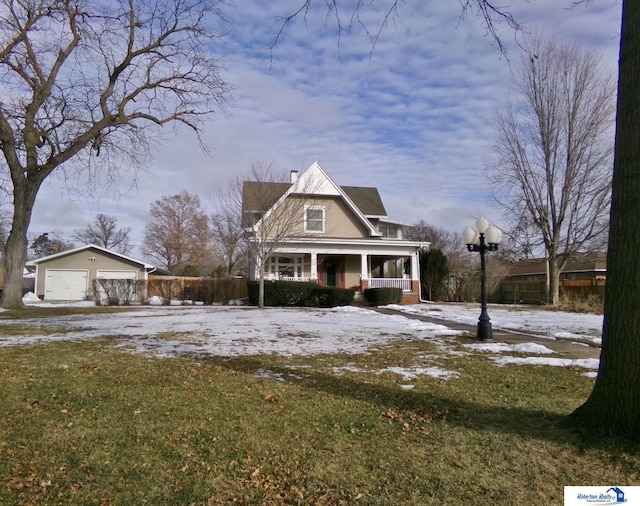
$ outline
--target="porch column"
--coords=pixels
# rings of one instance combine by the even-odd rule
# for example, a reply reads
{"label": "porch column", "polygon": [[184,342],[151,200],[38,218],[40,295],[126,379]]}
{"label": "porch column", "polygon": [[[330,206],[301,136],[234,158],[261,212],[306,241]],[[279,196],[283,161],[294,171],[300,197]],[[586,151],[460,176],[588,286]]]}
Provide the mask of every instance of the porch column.
{"label": "porch column", "polygon": [[369,273],[368,256],[365,254],[361,254],[361,263],[360,286],[360,290],[363,291],[369,287],[370,274]]}
{"label": "porch column", "polygon": [[310,280],[312,281],[316,281],[318,280],[317,261],[317,253],[311,253],[310,268]]}
{"label": "porch column", "polygon": [[360,275],[361,279],[365,280],[369,280],[370,278],[369,270],[368,265],[368,255],[364,254],[361,254],[361,273]]}
{"label": "porch column", "polygon": [[415,251],[411,256],[411,279],[414,280],[420,280],[419,265],[419,251]]}

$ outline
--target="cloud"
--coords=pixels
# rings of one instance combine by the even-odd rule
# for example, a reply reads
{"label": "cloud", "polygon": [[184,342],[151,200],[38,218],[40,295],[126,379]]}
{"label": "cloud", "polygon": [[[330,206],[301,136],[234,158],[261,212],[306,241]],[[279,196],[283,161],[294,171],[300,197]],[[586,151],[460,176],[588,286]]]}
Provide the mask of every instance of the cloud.
{"label": "cloud", "polygon": [[[203,201],[256,160],[271,162],[282,170],[303,169],[318,159],[339,184],[377,186],[391,218],[411,223],[421,220],[456,232],[468,225],[479,211],[494,217],[489,188],[483,174],[494,134],[492,120],[494,110],[502,104],[510,83],[511,66],[517,62],[519,37],[504,24],[498,27],[511,59],[501,56],[479,19],[471,16],[461,19],[459,2],[403,2],[381,31],[374,47],[369,35],[378,33],[389,2],[368,3],[359,14],[368,34],[348,10],[340,11],[342,27],[352,27],[338,35],[335,19],[327,15],[325,2],[313,2],[308,17],[294,19],[273,51],[269,49],[281,25],[276,18],[291,13],[297,2],[246,0],[228,8],[224,37],[218,49],[230,63],[224,77],[236,87],[234,106],[210,119],[203,134],[211,155],[203,155],[194,136],[183,130],[162,140],[150,165],[150,174],[140,179],[136,196],[116,202],[101,200],[99,210],[117,216],[138,235],[133,242],[139,245],[150,203],[162,196],[185,190],[199,194]],[[569,10],[554,0],[539,0],[512,6],[514,15],[529,29],[542,27],[545,33],[576,41],[601,53],[605,62],[615,69],[620,19],[620,4],[581,5]],[[40,194],[30,232],[48,232],[57,222],[65,235],[84,225],[98,207],[93,202],[68,203],[58,182],[52,182]]]}

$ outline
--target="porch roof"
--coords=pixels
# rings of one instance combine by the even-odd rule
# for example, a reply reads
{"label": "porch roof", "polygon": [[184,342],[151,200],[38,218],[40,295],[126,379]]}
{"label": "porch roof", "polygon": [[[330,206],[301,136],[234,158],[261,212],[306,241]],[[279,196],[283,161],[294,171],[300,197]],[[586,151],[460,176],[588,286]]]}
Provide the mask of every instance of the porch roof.
{"label": "porch roof", "polygon": [[278,246],[273,253],[311,253],[334,254],[349,254],[353,255],[364,254],[389,255],[392,256],[406,256],[415,253],[421,249],[427,247],[429,243],[399,240],[373,239],[354,239],[344,238],[340,239],[332,238],[303,238],[289,238],[278,241]]}

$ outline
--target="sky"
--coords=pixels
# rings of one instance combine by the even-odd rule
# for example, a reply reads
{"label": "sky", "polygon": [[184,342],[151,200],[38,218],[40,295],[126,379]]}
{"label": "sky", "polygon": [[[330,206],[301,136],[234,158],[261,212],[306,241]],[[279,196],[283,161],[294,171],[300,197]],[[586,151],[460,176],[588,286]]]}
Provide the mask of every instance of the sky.
{"label": "sky", "polygon": [[[503,102],[510,87],[511,68],[519,60],[518,37],[507,25],[498,28],[509,57],[502,55],[479,19],[469,14],[462,20],[460,2],[435,0],[405,0],[382,29],[375,46],[358,24],[338,37],[334,18],[328,17],[325,2],[317,0],[306,18],[297,17],[274,49],[269,49],[282,23],[277,18],[295,12],[303,0],[237,0],[223,8],[228,24],[221,28],[224,37],[215,49],[225,60],[224,79],[234,87],[233,103],[206,123],[202,136],[210,151],[203,154],[194,135],[187,131],[167,132],[149,163],[149,172],[140,177],[134,189],[125,174],[122,183],[125,197],[90,199],[70,195],[61,177],[49,178],[38,196],[29,233],[32,238],[44,232],[67,241],[99,212],[114,216],[120,226],[131,228],[132,256],[144,260],[140,248],[151,202],[184,190],[199,195],[205,208],[220,188],[226,188],[234,177],[245,174],[252,162],[269,163],[279,171],[304,170],[317,160],[339,185],[378,187],[389,218],[411,224],[420,220],[452,232],[460,232],[483,214],[500,226],[500,213],[492,204],[491,191],[485,176],[494,138],[493,115]],[[571,0],[515,0],[508,8],[526,29],[580,44],[601,54],[605,65],[614,72],[617,67],[621,5],[617,0],[594,0],[568,10]],[[361,15],[370,31],[376,33],[391,1],[366,2]],[[344,0],[341,18],[348,21],[353,0]]]}
{"label": "sky", "polygon": [[[405,382],[402,388],[412,388],[411,380],[421,374],[449,380],[460,377],[460,371],[443,368],[439,359],[452,354],[481,353],[497,365],[529,365],[580,368],[578,373],[594,377],[600,360],[593,358],[569,358],[559,356],[539,341],[563,339],[578,346],[600,343],[603,316],[534,309],[491,307],[492,324],[495,329],[508,329],[535,335],[538,342],[503,343],[498,341],[466,344],[460,347],[455,338],[462,333],[439,324],[410,319],[398,314],[381,314],[370,309],[350,306],[326,309],[274,308],[258,309],[246,306],[215,306],[189,307],[175,305],[170,306],[146,306],[130,311],[46,317],[28,320],[34,328],[63,328],[64,332],[43,335],[24,333],[0,338],[0,347],[19,346],[64,340],[82,340],[101,337],[118,338],[118,346],[130,351],[166,358],[178,356],[203,357],[210,356],[231,357],[273,354],[281,356],[311,356],[321,354],[349,354],[374,353],[380,347],[397,341],[424,340],[436,345],[437,353],[426,355],[416,354],[414,363],[399,367],[392,365],[379,371],[401,375]],[[421,304],[402,306],[388,306],[394,309],[462,323],[477,323],[478,305]],[[24,298],[25,304],[46,307],[56,305],[38,300],[32,293]],[[22,328],[26,323],[3,319],[0,324]],[[354,365],[333,370],[336,374],[359,371]],[[86,305],[91,303],[65,303],[65,305]],[[272,372],[264,370],[261,375],[268,377]]]}

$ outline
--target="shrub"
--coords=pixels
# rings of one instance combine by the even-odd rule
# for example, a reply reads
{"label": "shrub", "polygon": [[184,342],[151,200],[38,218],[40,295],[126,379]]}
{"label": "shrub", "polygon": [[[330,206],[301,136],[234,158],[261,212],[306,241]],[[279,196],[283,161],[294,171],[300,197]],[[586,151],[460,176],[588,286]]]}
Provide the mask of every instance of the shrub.
{"label": "shrub", "polygon": [[98,278],[93,280],[93,291],[96,305],[129,305],[136,297],[138,293],[144,293],[145,281],[138,281],[134,279],[110,279]]}
{"label": "shrub", "polygon": [[365,298],[369,304],[375,306],[400,303],[402,296],[402,288],[369,288],[364,290],[364,294]]}
{"label": "shrub", "polygon": [[354,302],[355,290],[351,289],[346,289],[334,287],[319,287],[312,289],[309,299],[307,301],[307,305],[317,307],[332,307],[350,305]]}
{"label": "shrub", "polygon": [[[265,291],[264,296],[264,306],[304,306],[309,298],[313,289],[318,288],[317,283],[308,282],[280,281],[264,281],[264,287]],[[249,303],[252,305],[258,305],[259,291],[259,281],[249,281],[248,288]]]}

